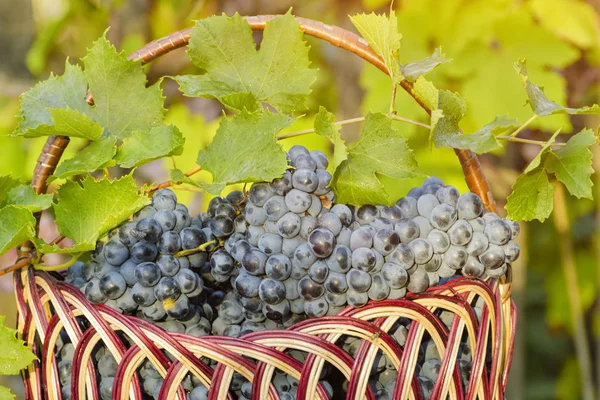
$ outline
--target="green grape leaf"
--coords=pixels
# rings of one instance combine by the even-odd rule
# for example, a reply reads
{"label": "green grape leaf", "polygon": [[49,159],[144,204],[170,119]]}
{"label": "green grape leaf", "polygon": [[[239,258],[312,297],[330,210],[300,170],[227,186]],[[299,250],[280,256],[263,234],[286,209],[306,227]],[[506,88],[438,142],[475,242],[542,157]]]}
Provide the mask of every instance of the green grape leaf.
{"label": "green grape leaf", "polygon": [[36,221],[31,212],[27,209],[23,207],[8,205],[0,210],[0,256],[18,244],[34,237],[35,235],[35,227]]}
{"label": "green grape leaf", "polygon": [[334,147],[332,170],[335,170],[343,161],[347,159],[348,151],[345,143],[341,137],[340,130],[340,125],[334,123],[335,118],[333,114],[327,111],[325,107],[320,106],[319,111],[314,120],[314,126],[315,132],[319,135],[327,137],[332,143]]}
{"label": "green grape leaf", "polygon": [[310,87],[316,78],[316,70],[309,68],[310,63],[308,56],[309,46],[303,41],[303,33],[292,14],[288,12],[267,22],[260,47],[257,52],[250,25],[238,14],[231,17],[221,15],[197,21],[192,33],[188,53],[193,63],[206,73],[202,75],[174,77],[184,95],[218,98],[226,107],[240,111],[244,110],[253,111],[259,108],[259,102],[265,102],[283,113],[305,110],[307,98],[311,91]]}
{"label": "green grape leaf", "polygon": [[394,83],[399,83],[403,78],[402,72],[400,68],[399,55],[402,35],[398,31],[396,14],[392,11],[389,16],[372,13],[368,14],[358,14],[350,17],[352,23],[377,54],[382,58],[390,73],[390,75]]}
{"label": "green grape leaf", "polygon": [[32,353],[30,348],[26,346],[24,341],[16,337],[17,331],[4,326],[5,316],[0,316],[0,347],[2,348],[2,352],[0,352],[0,375],[17,375],[19,371],[25,368],[38,358]]}
{"label": "green grape leaf", "polygon": [[438,100],[437,109],[433,110],[431,117],[431,126],[430,139],[438,148],[446,145],[444,138],[450,136],[460,135],[459,123],[466,113],[467,109],[466,102],[457,94],[447,90],[440,90],[438,94]]}
{"label": "green grape leaf", "polygon": [[365,204],[388,204],[390,199],[379,177],[386,176],[395,179],[402,179],[422,176],[419,170],[412,151],[408,146],[407,142],[392,125],[392,120],[385,115],[380,113],[367,115],[360,138],[357,142],[348,147],[348,158],[339,165],[334,174],[332,184],[338,202],[353,204],[359,206]]}
{"label": "green grape leaf", "polygon": [[86,244],[94,244],[104,234],[116,226],[150,202],[148,197],[139,193],[135,180],[130,174],[120,179],[111,181],[107,180],[97,181],[89,176],[80,182],[67,181],[58,191],[58,201],[54,208],[58,229],[61,234],[72,239],[75,245]]}
{"label": "green grape leaf", "polygon": [[15,135],[24,135],[30,130],[42,125],[51,126],[53,123],[53,117],[48,109],[68,108],[74,111],[84,112],[89,108],[85,100],[87,85],[84,75],[79,66],[69,64],[67,60],[65,67],[65,73],[61,76],[57,76],[51,75],[47,80],[40,82],[21,96],[21,102],[19,112],[20,121],[15,130]]}
{"label": "green grape leaf", "polygon": [[438,65],[452,61],[451,59],[447,59],[442,52],[441,47],[436,48],[431,56],[421,60],[410,62],[404,65],[400,66],[404,78],[410,82],[415,82],[419,77],[424,75],[428,73],[438,66]]}
{"label": "green grape leaf", "polygon": [[18,180],[13,178],[9,175],[5,176],[0,176],[0,209],[6,204],[6,200],[8,196],[8,192],[12,189],[21,185],[22,183]]}
{"label": "green grape leaf", "polygon": [[82,60],[85,66],[84,74],[94,99],[94,105],[88,112],[92,119],[104,127],[110,134],[122,139],[128,137],[135,131],[146,131],[161,123],[164,117],[163,98],[159,83],[146,87],[147,79],[139,61],[132,61],[128,59],[124,52],[118,53],[113,45],[103,36],[96,40],[87,54]]}
{"label": "green grape leaf", "polygon": [[551,151],[545,166],[548,172],[555,174],[557,179],[564,184],[571,194],[579,198],[592,198],[592,182],[590,178],[594,171],[592,167],[592,153],[589,147],[596,142],[597,138],[593,131],[589,129],[585,129],[570,138],[566,145],[555,151]]}
{"label": "green grape leaf", "polygon": [[554,185],[549,183],[547,175],[543,168],[539,167],[531,171],[524,173],[520,176],[512,187],[513,192],[507,199],[506,209],[509,217],[514,220],[522,220],[529,221],[537,219],[543,222],[550,214],[553,208],[553,201]]}
{"label": "green grape leaf", "polygon": [[413,86],[413,92],[429,109],[434,110],[438,108],[439,100],[439,90],[429,81],[422,76],[420,76],[415,82]]}
{"label": "green grape leaf", "polygon": [[53,124],[51,125],[42,124],[25,132],[23,136],[28,137],[50,136],[59,135],[73,137],[77,137],[92,140],[96,140],[102,136],[104,130],[102,126],[93,121],[89,116],[78,111],[68,108],[49,108],[48,111],[50,113]]}
{"label": "green grape leaf", "polygon": [[449,133],[437,135],[435,143],[437,147],[446,147],[460,149],[471,150],[477,154],[481,154],[493,151],[501,146],[500,142],[496,139],[496,136],[508,131],[511,131],[519,126],[517,121],[506,116],[496,117],[493,121],[477,131],[471,134]]}
{"label": "green grape leaf", "polygon": [[91,143],[72,158],[62,161],[57,168],[53,176],[50,177],[49,182],[54,180],[67,178],[71,176],[88,173],[100,169],[107,167],[114,164],[113,158],[117,151],[116,147],[117,137],[106,137]]}
{"label": "green grape leaf", "polygon": [[15,396],[8,387],[0,386],[0,400],[14,400],[15,398]]}
{"label": "green grape leaf", "polygon": [[204,187],[203,184],[197,182],[193,180],[189,177],[185,175],[185,174],[182,170],[175,168],[170,170],[170,179],[172,182],[183,183],[191,185],[197,187]]}
{"label": "green grape leaf", "polygon": [[13,188],[9,191],[6,200],[6,204],[23,207],[34,213],[47,209],[51,207],[53,198],[52,194],[36,194],[32,186],[28,184],[24,184]]}
{"label": "green grape leaf", "polygon": [[197,161],[198,165],[212,174],[213,178],[213,183],[204,186],[209,193],[218,195],[227,184],[247,182],[270,181],[281,176],[287,168],[286,154],[277,142],[276,133],[283,128],[291,124],[292,119],[284,115],[267,112],[250,113],[243,111],[232,118],[223,118],[212,142],[206,149],[199,152]]}
{"label": "green grape leaf", "polygon": [[530,82],[527,71],[525,60],[520,60],[515,63],[515,70],[519,73],[524,87],[525,87],[529,103],[532,109],[537,115],[544,116],[562,113],[574,115],[586,114],[587,115],[600,115],[600,106],[596,105],[579,108],[570,108],[561,106],[546,97],[542,88]]}
{"label": "green grape leaf", "polygon": [[116,160],[119,165],[124,168],[129,168],[157,159],[168,156],[181,154],[183,150],[184,138],[178,128],[173,125],[157,126],[147,132],[141,131],[137,131],[133,132],[131,137],[125,139],[123,143],[119,148],[117,153]]}

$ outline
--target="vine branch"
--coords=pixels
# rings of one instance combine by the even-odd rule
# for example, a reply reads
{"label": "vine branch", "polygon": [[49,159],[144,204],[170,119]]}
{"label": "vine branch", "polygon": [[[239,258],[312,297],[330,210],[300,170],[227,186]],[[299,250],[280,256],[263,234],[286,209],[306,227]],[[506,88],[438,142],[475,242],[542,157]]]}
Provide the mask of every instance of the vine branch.
{"label": "vine branch", "polygon": [[[168,181],[154,185],[147,190],[147,193],[151,193],[160,189],[167,188],[177,183],[170,180]],[[201,167],[195,167],[185,173],[185,176],[188,177],[192,176],[197,173],[201,171]]]}

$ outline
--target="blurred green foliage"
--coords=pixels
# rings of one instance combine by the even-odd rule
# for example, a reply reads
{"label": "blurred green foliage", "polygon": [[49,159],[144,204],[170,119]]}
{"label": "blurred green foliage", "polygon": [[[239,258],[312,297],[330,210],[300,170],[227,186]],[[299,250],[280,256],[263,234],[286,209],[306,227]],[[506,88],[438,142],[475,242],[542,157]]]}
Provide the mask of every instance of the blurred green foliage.
{"label": "blurred green foliage", "polygon": [[[467,101],[468,111],[460,126],[467,132],[473,132],[503,113],[524,123],[531,115],[521,83],[512,66],[517,59],[526,58],[530,76],[557,103],[574,107],[600,101],[600,34],[598,1],[568,0],[405,0],[394,3],[402,37],[401,60],[406,62],[428,57],[438,45],[452,62],[435,69],[428,77],[439,87],[459,92]],[[352,29],[347,15],[363,11],[387,12],[390,1],[372,0],[243,1],[239,0],[29,0],[27,7],[15,8],[12,0],[0,0],[0,37],[12,38],[6,44],[10,56],[0,61],[0,172],[29,180],[45,138],[29,139],[6,137],[15,128],[18,95],[52,72],[62,74],[65,58],[78,59],[98,36],[110,26],[107,36],[118,48],[131,52],[147,42],[192,25],[192,21],[215,13],[240,11],[241,15],[283,13],[292,5],[295,14]],[[515,295],[519,308],[519,328],[524,341],[518,348],[508,397],[512,399],[576,399],[580,393],[578,365],[574,358],[567,294],[559,261],[558,237],[550,223],[529,223],[523,243],[526,263],[515,265]],[[289,132],[310,128],[321,104],[341,119],[356,117],[371,111],[388,111],[391,91],[388,78],[378,70],[327,44],[309,38],[311,58],[319,71],[307,115],[285,130]],[[223,111],[215,101],[182,98],[173,82],[166,79],[162,85],[167,99],[166,123],[178,125],[187,142],[182,155],[141,167],[135,175],[141,183],[168,179],[168,170],[174,166],[183,171],[194,168],[198,150],[206,147],[213,138]],[[598,257],[593,239],[598,232],[594,220],[599,205],[591,200],[568,200],[576,251],[581,298],[590,331],[598,298]],[[450,149],[429,149],[425,132],[411,125],[395,123],[408,139],[422,170],[466,191],[462,171]],[[510,144],[503,150],[481,159],[499,203],[503,204],[516,175],[536,152],[526,146]],[[536,139],[559,128],[567,134],[582,128],[584,118],[559,115],[535,120],[527,134]],[[181,50],[145,67],[152,83],[162,76],[195,72]],[[428,122],[427,116],[409,96],[399,90],[395,106],[402,117]],[[311,148],[331,152],[328,140],[313,133],[307,137],[287,139],[281,143],[287,149],[300,140]],[[208,195],[180,190],[177,194],[196,212],[208,203]],[[400,183],[384,178],[385,187],[393,196],[401,196],[420,179]],[[342,129],[343,138],[356,141],[360,127],[348,126]],[[86,144],[81,140],[73,140],[64,157],[72,156]],[[210,174],[202,172],[198,178],[210,183]]]}

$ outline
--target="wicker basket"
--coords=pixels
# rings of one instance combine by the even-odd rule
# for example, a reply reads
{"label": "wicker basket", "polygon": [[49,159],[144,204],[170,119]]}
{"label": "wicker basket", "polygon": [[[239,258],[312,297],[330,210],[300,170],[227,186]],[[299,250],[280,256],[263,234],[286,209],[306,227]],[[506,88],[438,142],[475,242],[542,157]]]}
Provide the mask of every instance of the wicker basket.
{"label": "wicker basket", "polygon": [[[516,310],[511,298],[510,267],[506,279],[475,280],[459,278],[420,294],[410,294],[403,300],[372,302],[359,309],[346,308],[339,316],[306,320],[284,331],[266,331],[250,334],[239,339],[213,336],[199,338],[167,332],[149,322],[120,314],[107,306],[91,304],[77,288],[63,282],[60,275],[36,271],[29,265],[14,273],[18,312],[18,332],[40,358],[22,373],[28,399],[61,399],[55,351],[60,332],[64,329],[75,347],[72,380],[72,399],[99,399],[96,375],[90,359],[95,346],[101,341],[119,363],[113,390],[114,399],[142,399],[141,383],[135,370],[147,359],[164,378],[159,399],[186,399],[181,382],[189,372],[210,388],[209,399],[231,398],[228,390],[234,372],[240,373],[253,383],[252,399],[279,398],[270,381],[276,368],[299,380],[297,398],[326,399],[327,395],[317,380],[324,365],[328,363],[348,380],[347,399],[375,398],[368,384],[369,372],[378,353],[384,352],[398,372],[393,399],[421,399],[422,395],[415,370],[419,350],[424,337],[433,339],[443,365],[433,391],[432,399],[501,399],[505,389],[514,346]],[[384,63],[362,38],[346,30],[303,18],[296,18],[304,32],[356,54],[387,73]],[[49,138],[38,160],[32,185],[38,194],[46,191],[46,179],[53,173],[70,139],[66,137],[56,136]],[[471,151],[457,150],[469,189],[480,196],[488,210],[495,210],[495,204],[476,156]],[[187,44],[192,30],[184,30],[150,43],[129,57],[145,63]],[[462,335],[467,335],[472,350],[472,371],[468,384],[463,389],[457,359]],[[409,319],[411,323],[404,346],[400,346],[387,332],[399,318]],[[336,344],[342,336],[358,338],[363,341],[354,360]],[[273,16],[258,16],[246,18],[253,30],[262,30]],[[284,352],[288,348],[307,353],[306,361],[302,364]],[[436,310],[445,310],[454,316],[449,328],[441,321]],[[484,302],[479,322],[472,306],[477,299]],[[202,356],[219,362],[215,371],[200,361]],[[83,332],[78,323],[84,317],[91,327]],[[19,249],[23,258],[32,250],[25,244]],[[412,95],[412,85],[404,80],[400,85]],[[163,351],[170,353],[177,361],[168,359]],[[432,111],[420,103],[427,112]]]}

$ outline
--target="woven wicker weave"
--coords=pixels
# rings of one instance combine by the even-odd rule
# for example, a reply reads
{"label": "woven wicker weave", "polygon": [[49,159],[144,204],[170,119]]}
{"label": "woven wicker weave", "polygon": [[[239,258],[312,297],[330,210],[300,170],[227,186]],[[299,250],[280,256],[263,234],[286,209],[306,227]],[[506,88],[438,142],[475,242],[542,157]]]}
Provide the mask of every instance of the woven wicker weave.
{"label": "woven wicker weave", "polygon": [[[181,382],[189,372],[209,387],[209,399],[231,398],[228,391],[234,371],[253,382],[252,399],[279,398],[270,382],[276,368],[300,380],[297,398],[326,399],[325,390],[319,385],[318,378],[325,363],[340,371],[348,381],[347,399],[375,398],[368,384],[369,374],[377,353],[384,352],[398,372],[393,399],[422,399],[415,371],[419,349],[425,337],[433,339],[443,364],[433,392],[433,399],[503,399],[514,345],[516,310],[511,298],[510,267],[507,279],[485,281],[459,278],[420,294],[410,294],[403,300],[372,302],[359,309],[346,308],[339,316],[306,320],[284,331],[267,331],[250,334],[239,339],[213,336],[199,338],[166,332],[149,322],[120,314],[107,306],[91,304],[78,289],[63,282],[60,275],[36,271],[29,265],[14,274],[18,312],[18,332],[40,358],[23,373],[27,399],[61,399],[55,352],[60,333],[63,328],[76,348],[73,364],[72,399],[99,399],[98,382],[90,359],[95,346],[101,341],[119,363],[113,391],[114,399],[142,399],[142,390],[136,371],[143,361],[149,360],[164,379],[159,399],[186,399]],[[303,32],[354,53],[387,73],[384,63],[362,38],[346,30],[303,18],[297,18]],[[45,191],[47,178],[53,173],[69,141],[68,137],[56,136],[49,138],[39,158],[32,184],[38,194]],[[469,188],[480,196],[488,210],[495,210],[494,201],[476,156],[470,151],[456,150]],[[145,63],[187,44],[192,30],[185,30],[148,44],[129,57]],[[466,388],[462,386],[457,360],[460,342],[466,332],[472,350],[472,373]],[[399,318],[412,320],[406,341],[402,347],[387,333]],[[363,341],[354,360],[336,344],[342,336],[359,338]],[[253,30],[262,30],[272,15],[246,18]],[[449,330],[438,317],[435,310],[445,310],[455,315]],[[309,355],[302,364],[285,353],[285,349],[296,349]],[[479,323],[472,306],[479,297],[484,303]],[[201,361],[200,356],[216,360],[218,365],[214,371]],[[88,320],[90,328],[82,332],[78,320]],[[20,247],[20,255],[25,257],[31,249],[25,244]],[[404,80],[400,85],[412,95],[412,85]],[[173,362],[165,356],[163,349],[175,357]],[[419,102],[425,111],[432,112]]]}

